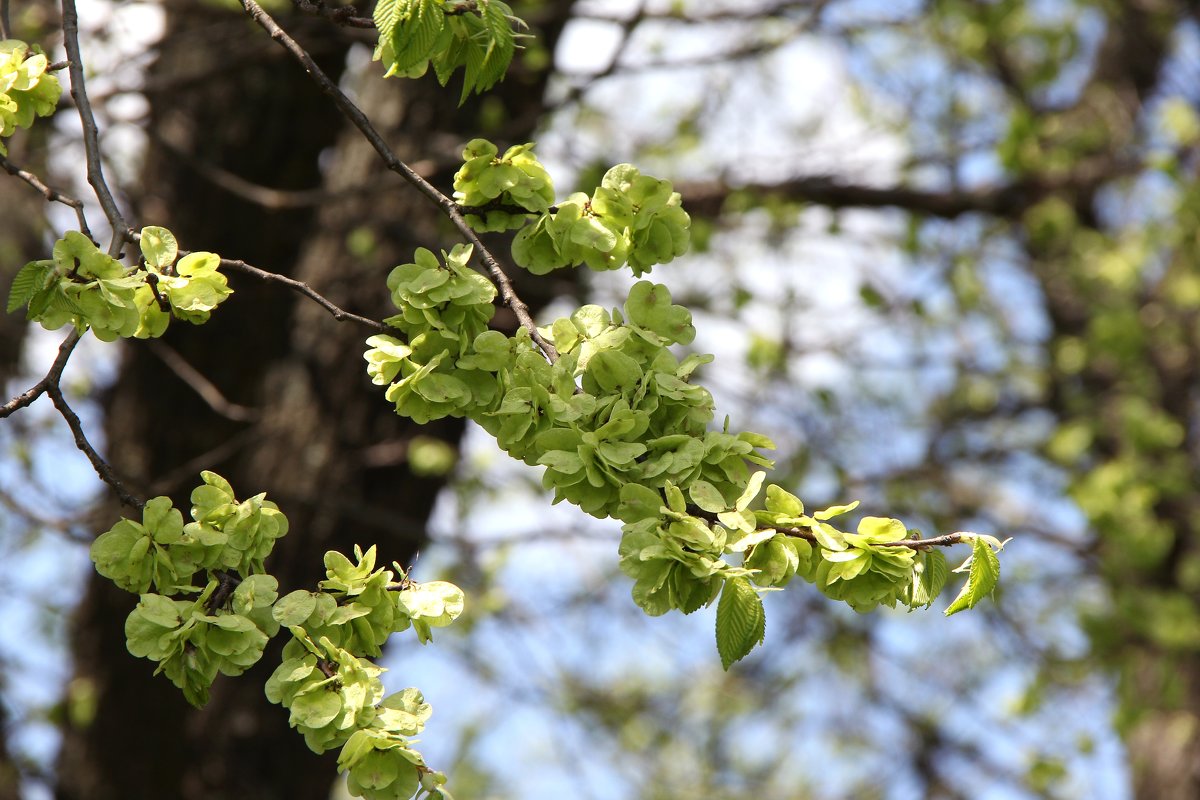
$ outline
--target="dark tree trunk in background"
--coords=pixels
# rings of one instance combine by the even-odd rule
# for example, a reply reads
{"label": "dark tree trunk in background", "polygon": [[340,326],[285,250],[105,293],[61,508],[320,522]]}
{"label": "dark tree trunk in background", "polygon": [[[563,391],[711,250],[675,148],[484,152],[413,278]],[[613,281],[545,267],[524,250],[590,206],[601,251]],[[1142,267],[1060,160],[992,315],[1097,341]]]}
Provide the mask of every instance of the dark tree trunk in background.
{"label": "dark tree trunk in background", "polygon": [[[201,468],[213,469],[230,480],[241,499],[264,490],[287,513],[292,527],[268,564],[284,592],[314,585],[323,575],[322,552],[378,543],[381,562],[407,561],[424,537],[424,524],[442,480],[412,476],[403,458],[404,444],[417,429],[398,418],[365,374],[362,352],[370,330],[335,320],[319,307],[281,288],[232,277],[235,294],[201,330],[176,322],[163,342],[210,380],[229,402],[253,410],[250,420],[219,416],[169,368],[151,343],[132,342],[106,404],[107,454],[142,495],[170,494],[183,509]],[[377,318],[389,315],[385,276],[417,246],[447,247],[455,241],[427,201],[389,172],[284,51],[244,18],[206,3],[172,0],[165,42],[149,75],[150,141],[138,222],[169,226],[185,249],[209,250],[306,281],[343,308]],[[89,585],[72,638],[79,676],[94,689],[99,702],[90,724],[67,728],[58,770],[58,798],[105,800],[232,798],[324,800],[334,779],[336,752],[317,757],[287,725],[287,712],[266,702],[261,686],[278,661],[281,636],[257,667],[241,679],[219,678],[205,710],[190,710],[175,687],[125,650],[123,624],[136,599],[97,578]],[[457,109],[457,88],[442,89],[430,81],[380,81],[378,67],[355,85],[360,102],[402,159],[434,160],[433,181],[447,192],[457,151],[467,138],[482,133],[504,141],[524,141],[541,115],[545,74],[515,70],[492,96],[504,105],[503,119],[521,121],[512,130],[484,130],[476,102]],[[324,19],[280,14],[281,21],[333,76],[341,72],[350,36]],[[229,190],[230,176],[269,189],[326,191],[315,205],[296,205],[296,195],[268,195],[272,209]],[[561,3],[540,35],[550,49],[571,3]],[[420,430],[456,443],[463,425],[449,419]]]}

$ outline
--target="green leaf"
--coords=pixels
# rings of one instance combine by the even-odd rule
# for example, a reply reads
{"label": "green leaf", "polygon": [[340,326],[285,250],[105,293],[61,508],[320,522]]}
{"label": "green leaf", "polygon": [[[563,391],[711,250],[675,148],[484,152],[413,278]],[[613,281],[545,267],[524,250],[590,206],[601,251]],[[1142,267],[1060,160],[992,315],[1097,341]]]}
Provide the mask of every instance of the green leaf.
{"label": "green leaf", "polygon": [[803,514],[804,510],[803,504],[796,496],[771,483],[767,488],[765,505],[768,511],[785,514],[789,517],[797,517]]}
{"label": "green leaf", "polygon": [[736,502],[735,507],[737,511],[744,511],[757,495],[766,476],[765,472],[760,471],[754,473],[750,478],[745,489]]}
{"label": "green leaf", "polygon": [[944,612],[947,617],[962,610],[972,608],[992,592],[998,581],[1000,567],[998,557],[986,540],[975,537],[973,544],[973,551],[969,560],[960,570],[969,565],[968,579],[957,597]]}
{"label": "green leaf", "polygon": [[910,605],[914,608],[918,606],[929,607],[941,592],[947,579],[948,569],[946,559],[943,553],[936,550],[932,550],[923,554],[918,570],[914,570],[912,595]]}
{"label": "green leaf", "polygon": [[7,305],[7,313],[11,313],[26,305],[34,295],[44,287],[47,275],[52,268],[52,261],[34,261],[26,264],[19,270],[13,280],[11,287]]}
{"label": "green leaf", "polygon": [[857,529],[857,533],[871,543],[897,542],[903,540],[907,535],[907,529],[899,520],[888,518],[869,516],[861,520]]}
{"label": "green leaf", "polygon": [[716,627],[717,646],[725,671],[737,661],[745,657],[752,649],[763,641],[765,636],[765,613],[759,597],[747,578],[732,578],[725,581],[717,610]]}
{"label": "green leaf", "polygon": [[831,507],[817,512],[813,515],[816,520],[827,520],[833,517],[846,513],[855,509],[860,504],[857,500],[848,504]]}
{"label": "green leaf", "polygon": [[342,700],[339,694],[321,689],[318,689],[296,697],[291,707],[291,719],[293,723],[311,728],[320,728],[325,726],[342,712]]}
{"label": "green leaf", "polygon": [[399,21],[403,11],[407,9],[408,3],[404,0],[378,0],[373,13],[373,18],[380,35],[381,40],[385,38],[392,38],[394,28]]}
{"label": "green leaf", "polygon": [[275,620],[285,627],[300,625],[305,622],[316,608],[317,600],[313,593],[305,590],[296,590],[281,598],[272,609],[272,614]]}
{"label": "green leaf", "polygon": [[728,506],[721,494],[711,483],[703,480],[695,480],[689,488],[688,492],[693,503],[704,511],[711,513],[719,513],[725,511]]}
{"label": "green leaf", "polygon": [[178,245],[175,236],[165,228],[157,226],[142,227],[139,243],[140,248],[147,265],[160,271],[174,263],[178,253]]}
{"label": "green leaf", "polygon": [[686,503],[682,491],[672,483],[668,482],[664,487],[664,491],[667,502],[667,506],[673,511],[681,514],[686,512]]}

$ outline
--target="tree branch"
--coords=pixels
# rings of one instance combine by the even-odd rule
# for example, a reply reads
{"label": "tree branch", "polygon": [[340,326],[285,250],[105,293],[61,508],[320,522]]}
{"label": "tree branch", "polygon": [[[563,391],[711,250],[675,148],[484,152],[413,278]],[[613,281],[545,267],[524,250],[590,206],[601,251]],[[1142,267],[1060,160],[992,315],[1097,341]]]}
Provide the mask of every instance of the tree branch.
{"label": "tree branch", "polygon": [[147,348],[183,381],[217,414],[235,422],[253,422],[261,416],[259,410],[230,402],[215,385],[173,348],[158,339],[147,340]]}
{"label": "tree branch", "polygon": [[271,16],[254,0],[242,0],[243,6],[248,14],[300,63],[325,94],[331,98],[339,109],[359,130],[380,156],[387,168],[401,176],[439,208],[473,247],[499,289],[503,300],[542,351],[549,361],[557,359],[557,351],[539,333],[526,305],[516,294],[509,279],[496,259],[466,222],[453,200],[446,196],[395,155],[364,114],[319,67],[307,52],[279,26]]}
{"label": "tree branch", "polygon": [[1059,178],[1030,178],[1016,180],[1010,183],[965,190],[929,190],[900,186],[877,187],[847,182],[830,176],[804,176],[773,183],[747,184],[733,186],[714,182],[677,187],[684,198],[687,210],[702,217],[717,217],[727,198],[736,193],[744,193],[759,198],[770,197],[802,201],[834,208],[893,208],[950,220],[969,213],[981,213],[1011,219],[1047,197],[1059,193],[1074,195],[1092,192],[1104,182],[1136,172],[1142,165],[1129,160],[1078,171]]}
{"label": "tree branch", "polygon": [[277,210],[314,207],[348,196],[361,196],[369,191],[376,191],[383,187],[385,175],[379,175],[367,183],[336,190],[320,188],[293,190],[275,188],[254,183],[228,170],[201,159],[181,148],[157,132],[151,130],[146,133],[157,144],[174,155],[203,178],[223,190],[268,209]]}
{"label": "tree branch", "polygon": [[343,310],[315,290],[305,282],[257,268],[240,260],[221,258],[220,266],[244,273],[269,283],[276,283],[286,286],[311,299],[323,307],[338,321],[353,321],[379,332],[388,333],[395,330],[384,323]]}
{"label": "tree branch", "polygon": [[111,466],[101,457],[88,440],[83,430],[81,421],[66,401],[58,381],[52,382],[46,387],[46,391],[60,414],[66,421],[73,435],[76,447],[85,454],[101,479],[114,489],[122,503],[140,510],[145,507],[145,502],[131,493],[117,476]]}
{"label": "tree branch", "polygon": [[14,412],[31,404],[39,397],[46,392],[51,385],[57,385],[68,360],[73,350],[82,336],[78,331],[73,329],[67,336],[60,345],[58,354],[46,375],[31,388],[7,402],[0,409],[0,419],[8,417]]}
{"label": "tree branch", "polygon": [[299,10],[326,18],[341,26],[362,29],[375,29],[374,18],[357,16],[358,9],[353,6],[340,6],[330,7],[322,0],[293,0],[294,6]]}
{"label": "tree branch", "polygon": [[[916,550],[927,550],[936,547],[952,546],[975,537],[971,534],[953,533],[927,539],[908,538],[892,542],[875,543],[871,546],[908,548]],[[813,531],[807,528],[773,528],[779,532],[789,537],[803,539],[810,542],[819,543]]]}
{"label": "tree branch", "polygon": [[95,241],[87,222],[82,201],[50,188],[33,173],[22,168],[0,155],[0,166],[11,175],[21,179],[41,194],[49,202],[59,202],[74,209],[81,232],[90,239]]}
{"label": "tree branch", "polygon": [[126,238],[127,224],[103,176],[102,158],[100,153],[98,129],[85,86],[83,64],[79,43],[78,16],[74,0],[62,0],[64,45],[69,63],[69,72],[71,80],[71,96],[77,108],[81,122],[87,167],[87,178],[101,205],[112,229],[112,238],[108,252],[114,258],[118,257]]}

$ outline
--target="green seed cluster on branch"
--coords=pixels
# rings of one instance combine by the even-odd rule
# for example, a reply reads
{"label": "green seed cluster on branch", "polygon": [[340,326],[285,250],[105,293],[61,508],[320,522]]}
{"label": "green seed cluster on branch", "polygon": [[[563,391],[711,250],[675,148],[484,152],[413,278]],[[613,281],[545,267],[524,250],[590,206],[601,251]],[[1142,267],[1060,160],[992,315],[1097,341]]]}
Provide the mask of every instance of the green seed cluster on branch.
{"label": "green seed cluster on branch", "polygon": [[553,365],[528,356],[503,375],[505,395],[498,408],[477,418],[505,450],[531,464],[544,465],[543,485],[554,490],[556,501],[567,500],[598,517],[615,516],[622,487],[630,483],[661,488],[669,482],[709,481],[732,499],[750,475],[746,463],[771,464],[755,448],[773,446],[764,436],[709,430],[714,405],[708,390],[688,382],[695,369],[712,358],[696,354],[680,362],[667,347],[691,342],[695,333],[688,310],[674,304],[666,287],[641,280],[631,290],[623,312],[585,305],[569,318],[560,319],[542,332],[555,346],[560,356]]}
{"label": "green seed cluster on branch", "polygon": [[367,352],[368,372],[375,384],[389,386],[385,397],[395,404],[397,413],[422,423],[447,416],[465,416],[471,409],[491,403],[498,391],[494,368],[507,357],[509,347],[503,334],[486,329],[494,311],[495,286],[467,265],[472,253],[472,245],[457,245],[440,260],[426,248],[417,249],[413,263],[400,265],[391,272],[387,281],[394,305],[402,312],[384,321],[406,334],[407,341],[381,333],[367,340],[371,348]]}
{"label": "green seed cluster on branch", "polygon": [[[681,362],[668,348],[691,343],[695,333],[688,310],[673,304],[667,287],[642,280],[634,285],[622,310],[588,305],[538,331],[558,355],[548,360],[525,328],[510,338],[485,329],[494,293],[471,292],[470,248],[459,244],[442,262],[420,249],[414,263],[395,268],[387,283],[402,314],[388,321],[409,335],[408,343],[390,335],[369,338],[368,372],[401,413],[420,421],[450,414],[469,417],[488,431],[508,454],[544,469],[543,486],[588,513],[625,522],[619,553],[621,569],[634,580],[633,598],[648,614],[689,613],[717,601],[717,647],[726,669],[763,640],[766,621],[760,594],[781,588],[797,575],[860,612],[901,603],[911,608],[930,605],[945,584],[945,558],[916,543],[920,535],[893,518],[864,517],[853,534],[835,528],[827,520],[855,509],[857,502],[806,515],[799,499],[777,486],[768,487],[764,510],[751,509],[766,476],[750,466],[773,466],[758,450],[774,446],[764,435],[713,430],[713,397],[690,378],[712,356],[691,354]],[[537,274],[578,262],[600,270],[628,265],[637,276],[687,250],[689,219],[669,183],[644,175],[628,164],[609,169],[593,195],[576,194],[521,229],[513,240],[514,259]],[[493,144],[475,139],[464,152],[466,162],[455,178],[456,195],[481,230],[505,230],[545,205],[552,196],[552,184],[526,144],[510,149],[502,158]],[[973,606],[994,588],[999,540],[961,533],[976,540],[967,585],[947,613]],[[479,310],[473,315],[459,308],[459,303]],[[496,209],[509,216],[488,218]]]}
{"label": "green seed cluster on branch", "polygon": [[633,165],[621,164],[610,169],[590,197],[582,192],[575,193],[518,233],[512,245],[513,261],[535,274],[545,274],[555,269],[583,264],[594,270],[616,270],[627,264],[635,276],[648,273],[654,265],[667,263],[686,252],[690,243],[690,218],[681,205],[681,198],[669,182],[644,175]]}
{"label": "green seed cluster on branch", "polygon": [[[524,227],[530,214],[547,213],[554,200],[553,183],[548,173],[532,152],[533,143],[512,146],[500,157],[496,145],[484,139],[474,139],[468,143],[463,152],[464,164],[454,176],[454,199],[466,208],[483,208],[489,206],[501,206],[466,215],[466,221],[478,232],[498,232]],[[529,214],[512,211],[513,206],[525,209]]]}
{"label": "green seed cluster on branch", "polygon": [[[160,662],[156,672],[164,672],[195,706],[204,705],[216,674],[238,675],[258,660],[267,639],[279,629],[270,611],[278,590],[276,579],[263,573],[263,561],[277,539],[287,533],[287,519],[262,494],[239,503],[227,481],[213,472],[203,472],[203,484],[192,492],[191,522],[184,526],[182,515],[165,496],[148,501],[140,523],[125,518],[95,540],[90,554],[98,572],[124,589],[141,595],[140,602],[126,620],[127,645],[132,654]],[[206,574],[204,586],[193,584],[197,572]]]}
{"label": "green seed cluster on branch", "polygon": [[63,89],[55,76],[46,71],[49,64],[47,57],[36,44],[32,47],[20,40],[0,40],[0,156],[8,153],[3,140],[9,136],[18,128],[29,128],[36,117],[48,116],[54,112]]}
{"label": "green seed cluster on branch", "polygon": [[[158,667],[196,707],[204,704],[217,674],[239,675],[259,660],[269,638],[286,626],[292,637],[283,649],[283,661],[265,685],[267,698],[289,709],[291,723],[316,753],[350,744],[338,759],[354,795],[374,800],[409,797],[419,789],[447,798],[442,775],[428,769],[409,738],[419,733],[431,711],[415,688],[385,697],[379,676],[384,670],[372,662],[391,634],[413,628],[421,642],[431,641],[433,629],[451,624],[464,610],[464,596],[458,587],[442,581],[413,583],[401,568],[376,568],[376,550],[355,548],[355,561],[333,550],[325,554],[326,577],[315,591],[296,590],[279,599],[277,579],[264,572],[264,562],[275,542],[289,530],[286,518],[262,494],[238,502],[229,483],[213,472],[203,472],[203,484],[192,492],[191,522],[184,524],[182,515],[165,496],[146,503],[140,523],[125,518],[95,540],[90,552],[98,572],[141,598],[126,620],[127,649],[134,655],[158,661]],[[206,575],[204,586],[194,585],[196,574]]]}
{"label": "green seed cluster on branch", "polygon": [[401,569],[376,568],[375,547],[355,550],[356,562],[332,550],[325,555],[326,577],[315,592],[295,591],[278,600],[272,612],[277,624],[287,627],[293,636],[283,650],[283,660],[266,684],[267,698],[290,709],[290,721],[316,753],[343,746],[338,767],[349,772],[351,794],[373,800],[410,797],[431,773],[407,737],[418,735],[431,711],[416,689],[408,689],[385,698],[379,676],[384,670],[370,661],[390,634],[414,627],[421,641],[429,641],[431,628],[448,626],[464,609],[462,590],[446,582],[412,583]]}
{"label": "green seed cluster on branch", "polygon": [[418,250],[415,264],[399,266],[388,280],[396,303],[405,313],[388,321],[410,334],[409,342],[381,334],[368,339],[368,372],[378,385],[390,384],[387,395],[401,414],[422,421],[448,414],[469,416],[494,435],[502,448],[525,462],[546,467],[544,482],[556,495],[599,517],[611,516],[619,504],[621,487],[631,482],[654,486],[704,479],[733,499],[749,477],[747,462],[770,465],[754,448],[771,446],[766,437],[709,430],[714,405],[706,389],[687,383],[692,372],[711,357],[693,356],[680,363],[667,347],[692,341],[691,314],[672,302],[666,287],[643,281],[634,286],[622,313],[588,305],[541,332],[557,349],[560,357],[551,365],[535,350],[527,330],[509,339],[494,331],[479,331],[490,315],[491,305],[471,304],[478,314],[462,313],[455,298],[479,299],[464,290],[483,277],[465,267],[471,249],[459,245],[442,265],[428,251]]}
{"label": "green seed cluster on branch", "polygon": [[15,275],[7,306],[8,313],[28,305],[27,318],[38,321],[46,330],[55,330],[72,323],[80,332],[90,328],[99,340],[110,341],[123,337],[154,338],[162,335],[173,316],[198,325],[208,320],[211,312],[232,293],[219,269],[220,257],[212,253],[193,252],[180,259],[174,236],[163,227],[142,228],[140,243],[144,265],[130,271],[80,232],[70,231],[54,245],[51,259],[29,262]]}
{"label": "green seed cluster on branch", "polygon": [[384,76],[421,77],[432,66],[439,82],[445,86],[457,68],[464,67],[464,82],[460,103],[474,91],[478,93],[488,90],[503,78],[516,48],[514,25],[523,25],[508,5],[498,0],[379,0],[372,14],[380,37],[373,56],[388,68]]}

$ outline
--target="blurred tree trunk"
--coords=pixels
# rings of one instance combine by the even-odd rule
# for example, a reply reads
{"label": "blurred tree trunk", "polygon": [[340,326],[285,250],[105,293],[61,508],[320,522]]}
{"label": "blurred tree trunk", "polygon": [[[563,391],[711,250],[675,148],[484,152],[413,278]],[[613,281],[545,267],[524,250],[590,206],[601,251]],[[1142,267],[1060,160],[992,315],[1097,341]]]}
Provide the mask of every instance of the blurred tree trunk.
{"label": "blurred tree trunk", "polygon": [[[367,381],[361,355],[370,330],[335,320],[320,308],[284,289],[230,276],[236,293],[201,331],[177,322],[162,343],[206,377],[235,408],[218,414],[163,361],[171,352],[144,342],[131,343],[106,404],[106,452],[143,495],[170,494],[185,510],[200,469],[213,469],[228,478],[241,498],[265,491],[288,515],[292,529],[268,564],[284,592],[314,585],[323,575],[322,552],[378,543],[380,562],[407,562],[425,537],[424,524],[443,479],[413,476],[404,459],[405,444],[418,429],[393,414],[381,391]],[[306,281],[341,307],[378,319],[389,314],[385,276],[418,245],[447,247],[455,241],[428,202],[381,166],[376,155],[282,49],[243,17],[194,0],[169,0],[167,33],[147,80],[151,111],[139,223],[167,225],[185,249],[209,250]],[[190,710],[175,687],[125,650],[123,622],[135,599],[100,580],[90,582],[72,638],[80,688],[96,693],[95,713],[67,727],[58,769],[57,797],[93,800],[244,798],[302,800],[327,798],[334,778],[336,752],[317,757],[287,725],[287,712],[266,702],[261,686],[277,663],[283,636],[252,671],[240,679],[219,678],[206,709]],[[432,163],[430,179],[447,191],[459,147],[475,134],[524,141],[541,115],[546,70],[515,69],[488,101],[513,128],[487,131],[477,102],[457,108],[457,89],[423,81],[380,80],[378,68],[355,84],[360,103],[402,159]],[[335,79],[341,72],[352,35],[323,19],[280,13],[280,20]],[[572,4],[557,4],[538,36],[551,49]],[[419,431],[457,443],[462,422],[447,420]]]}

